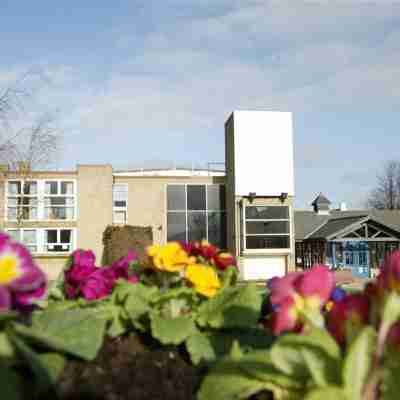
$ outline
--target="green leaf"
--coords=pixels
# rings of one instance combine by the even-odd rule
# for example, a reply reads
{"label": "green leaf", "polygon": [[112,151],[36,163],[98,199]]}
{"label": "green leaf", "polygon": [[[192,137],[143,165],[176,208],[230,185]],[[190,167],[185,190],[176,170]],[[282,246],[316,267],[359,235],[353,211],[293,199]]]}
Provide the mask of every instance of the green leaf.
{"label": "green leaf", "polygon": [[256,350],[245,355],[238,361],[238,368],[247,375],[253,378],[268,384],[268,387],[279,387],[288,390],[300,391],[304,390],[305,382],[297,379],[296,377],[292,377],[282,372],[273,364],[270,351],[266,350]]}
{"label": "green leaf", "polygon": [[386,355],[384,363],[382,378],[381,392],[382,400],[396,400],[399,398],[400,388],[400,359],[398,351],[394,351]]}
{"label": "green leaf", "polygon": [[13,329],[20,335],[46,347],[51,350],[55,350],[68,353],[86,360],[91,360],[95,358],[103,342],[107,322],[111,318],[110,309],[103,307],[97,307],[99,308],[69,309],[62,312],[51,311],[47,311],[34,315],[32,326],[28,327],[18,324],[13,324]]}
{"label": "green leaf", "polygon": [[1,398],[7,400],[23,400],[22,394],[20,390],[23,386],[23,383],[21,379],[11,368],[7,368],[0,365],[0,378]]}
{"label": "green leaf", "polygon": [[246,352],[256,349],[265,349],[271,346],[272,341],[272,337],[266,334],[265,330],[258,328],[252,328],[254,329],[236,330],[221,330],[210,332],[197,333],[188,338],[186,342],[187,349],[194,364],[198,364],[202,361],[207,363],[214,362],[219,358],[228,355],[232,347],[233,342],[237,340],[242,350]]}
{"label": "green leaf", "polygon": [[198,394],[198,400],[233,400],[246,399],[252,395],[264,389],[266,385],[263,382],[248,376],[240,369],[237,362],[230,360],[221,360],[210,372],[204,379]]}
{"label": "green leaf", "polygon": [[16,336],[11,336],[11,340],[12,340],[19,354],[29,367],[33,374],[35,378],[35,384],[36,394],[43,393],[47,391],[55,382],[53,379],[54,375],[50,373],[46,365],[42,361],[38,354],[37,354],[22,340]]}
{"label": "green leaf", "polygon": [[395,292],[391,292],[386,298],[384,304],[382,316],[381,329],[383,329],[386,334],[392,325],[400,318],[400,296]]}
{"label": "green leaf", "polygon": [[259,318],[262,300],[260,293],[256,286],[251,284],[247,284],[242,286],[228,287],[218,292],[216,296],[206,301],[199,307],[197,321],[201,327],[224,328],[244,328],[256,326]]}
{"label": "green leaf", "polygon": [[177,345],[183,342],[190,336],[195,333],[197,329],[193,320],[190,316],[183,316],[175,318],[164,318],[152,312],[151,317],[151,326],[152,336],[157,339],[163,344],[172,344]]}
{"label": "green leaf", "polygon": [[349,398],[355,400],[362,399],[362,392],[370,371],[374,351],[376,347],[376,333],[372,327],[365,327],[359,334],[352,343],[345,358],[343,368],[343,380],[346,392]]}
{"label": "green leaf", "polygon": [[200,332],[197,332],[192,335],[186,339],[186,347],[189,354],[194,365],[198,365],[202,361],[207,362],[211,362],[216,360],[216,353],[213,347],[209,336]]}
{"label": "green leaf", "polygon": [[341,384],[341,371],[340,350],[333,338],[324,330],[315,328],[309,334],[301,335],[288,334],[280,337],[271,349],[271,359],[276,368],[288,375],[304,381],[311,379],[314,385],[321,386],[325,386],[331,384]]}
{"label": "green leaf", "polygon": [[203,381],[198,396],[198,400],[213,400],[246,399],[252,395],[264,390],[270,390],[274,395],[273,399],[303,399],[304,389],[302,385],[303,383],[289,377],[276,369],[270,361],[269,352],[259,350],[242,356],[237,360],[233,360],[229,357],[225,357],[213,367]]}
{"label": "green leaf", "polygon": [[13,345],[9,338],[5,330],[4,332],[0,332],[0,359],[10,359],[14,358],[15,354],[14,346]]}
{"label": "green leaf", "polygon": [[332,386],[328,386],[330,387],[321,388],[313,390],[309,393],[307,395],[304,400],[351,400],[353,399],[347,397],[345,391],[340,387]]}
{"label": "green leaf", "polygon": [[66,360],[63,356],[57,353],[45,353],[38,355],[38,356],[42,364],[47,370],[53,382],[56,382],[61,374],[64,368]]}
{"label": "green leaf", "polygon": [[238,271],[236,267],[231,266],[227,268],[226,268],[221,275],[221,287],[224,288],[234,285],[236,283],[238,276]]}

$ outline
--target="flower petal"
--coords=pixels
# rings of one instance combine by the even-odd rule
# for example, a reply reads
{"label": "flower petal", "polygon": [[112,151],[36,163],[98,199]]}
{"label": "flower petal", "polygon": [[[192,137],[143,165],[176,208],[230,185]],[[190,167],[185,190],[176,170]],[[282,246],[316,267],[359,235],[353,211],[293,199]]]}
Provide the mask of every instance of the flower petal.
{"label": "flower petal", "polygon": [[4,286],[0,286],[0,312],[8,311],[10,309],[11,305],[11,297],[8,289]]}

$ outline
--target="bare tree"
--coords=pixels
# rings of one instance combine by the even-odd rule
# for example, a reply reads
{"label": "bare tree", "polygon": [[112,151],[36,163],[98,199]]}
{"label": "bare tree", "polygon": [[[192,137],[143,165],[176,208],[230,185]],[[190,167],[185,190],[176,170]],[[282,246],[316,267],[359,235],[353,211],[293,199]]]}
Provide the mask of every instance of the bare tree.
{"label": "bare tree", "polygon": [[378,175],[376,187],[372,190],[367,201],[367,205],[372,208],[381,209],[388,209],[392,210],[396,209],[400,209],[400,161],[391,160],[385,163],[380,174]]}
{"label": "bare tree", "polygon": [[[29,77],[42,81],[40,73],[29,72],[17,81],[0,91],[0,184],[5,188],[5,183],[11,176],[16,177],[22,182],[18,199],[17,220],[20,225],[26,217],[27,207],[23,207],[29,200],[31,182],[35,170],[48,167],[57,158],[61,135],[54,116],[48,112],[33,111],[29,108],[36,108],[33,100],[35,89],[30,84]],[[23,199],[26,194],[27,199]]]}

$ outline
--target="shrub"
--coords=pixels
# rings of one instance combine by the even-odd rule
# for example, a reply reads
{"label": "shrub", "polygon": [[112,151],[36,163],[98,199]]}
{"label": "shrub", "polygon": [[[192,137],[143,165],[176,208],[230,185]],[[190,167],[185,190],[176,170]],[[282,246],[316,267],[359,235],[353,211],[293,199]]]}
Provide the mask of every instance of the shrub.
{"label": "shrub", "polygon": [[134,250],[137,255],[140,262],[142,262],[146,256],[145,248],[153,243],[153,235],[151,227],[125,226],[121,227],[115,226],[108,226],[103,234],[103,252],[102,265],[111,265],[115,262],[128,254],[128,251]]}

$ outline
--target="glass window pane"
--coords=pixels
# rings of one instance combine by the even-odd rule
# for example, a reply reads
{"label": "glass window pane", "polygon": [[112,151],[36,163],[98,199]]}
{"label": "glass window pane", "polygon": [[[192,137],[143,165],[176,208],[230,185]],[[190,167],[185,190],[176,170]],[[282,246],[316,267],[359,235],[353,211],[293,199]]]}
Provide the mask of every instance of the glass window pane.
{"label": "glass window pane", "polygon": [[289,219],[289,208],[286,206],[246,206],[246,218],[249,219]]}
{"label": "glass window pane", "polygon": [[188,241],[202,240],[207,238],[206,225],[206,212],[188,212]]}
{"label": "glass window pane", "polygon": [[20,241],[21,240],[20,235],[20,230],[8,230],[7,232],[11,238],[17,241]]}
{"label": "glass window pane", "polygon": [[206,186],[204,185],[188,185],[187,188],[187,209],[190,210],[206,210]]}
{"label": "glass window pane", "polygon": [[222,249],[226,249],[226,217],[225,213],[213,212],[208,212],[208,241],[212,244]]}
{"label": "glass window pane", "polygon": [[25,195],[36,195],[37,193],[37,182],[33,181],[28,181],[30,182],[25,182],[23,186],[23,191]]}
{"label": "glass window pane", "polygon": [[246,222],[246,234],[276,234],[289,233],[289,221],[257,221],[253,222]]}
{"label": "glass window pane", "polygon": [[126,201],[115,201],[114,203],[114,207],[126,207],[127,205]]}
{"label": "glass window pane", "polygon": [[29,219],[33,220],[37,220],[37,208],[35,207],[33,207],[28,210],[30,210],[29,215]]}
{"label": "glass window pane", "polygon": [[18,200],[20,199],[18,198],[11,197],[7,199],[8,205],[11,206],[16,206],[21,203]]}
{"label": "glass window pane", "polygon": [[45,194],[58,194],[58,182],[56,181],[47,181],[45,184]]}
{"label": "glass window pane", "polygon": [[167,241],[187,241],[186,234],[186,213],[182,212],[168,212],[167,217]]}
{"label": "glass window pane", "polygon": [[57,230],[46,230],[46,243],[57,243],[58,239],[57,238]]}
{"label": "glass window pane", "polygon": [[167,188],[167,209],[170,210],[186,210],[185,185],[168,185]]}
{"label": "glass window pane", "polygon": [[246,236],[246,245],[247,249],[285,249],[290,248],[290,243],[289,236]]}
{"label": "glass window pane", "polygon": [[67,220],[71,220],[74,219],[74,208],[67,208],[65,209],[66,211],[66,218]]}
{"label": "glass window pane", "polygon": [[9,207],[7,211],[7,218],[10,220],[16,220],[17,218],[17,208]]}
{"label": "glass window pane", "polygon": [[23,233],[23,243],[28,244],[36,244],[36,230],[24,230]]}
{"label": "glass window pane", "polygon": [[8,193],[11,194],[21,194],[21,183],[19,182],[9,182],[8,185]]}
{"label": "glass window pane", "polygon": [[26,245],[26,247],[29,251],[31,253],[36,253],[37,251],[37,246],[35,245]]}
{"label": "glass window pane", "polygon": [[225,210],[225,186],[223,185],[208,185],[207,188],[207,206],[208,210]]}
{"label": "glass window pane", "polygon": [[61,194],[68,195],[72,195],[74,194],[73,187],[73,182],[70,182],[64,181],[62,182],[61,183]]}
{"label": "glass window pane", "polygon": [[53,206],[60,205],[66,205],[66,198],[64,197],[50,197],[52,198],[48,198],[50,203],[49,205],[55,205]]}
{"label": "glass window pane", "polygon": [[[22,201],[22,205],[27,206],[37,206],[38,202],[37,198],[29,197],[22,197]],[[21,205],[21,202],[19,202],[20,203]]]}
{"label": "glass window pane", "polygon": [[60,230],[60,242],[63,243],[71,243],[71,230]]}

